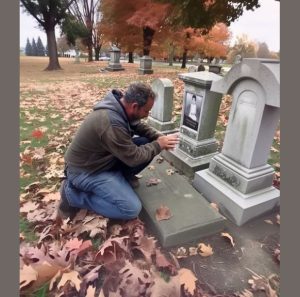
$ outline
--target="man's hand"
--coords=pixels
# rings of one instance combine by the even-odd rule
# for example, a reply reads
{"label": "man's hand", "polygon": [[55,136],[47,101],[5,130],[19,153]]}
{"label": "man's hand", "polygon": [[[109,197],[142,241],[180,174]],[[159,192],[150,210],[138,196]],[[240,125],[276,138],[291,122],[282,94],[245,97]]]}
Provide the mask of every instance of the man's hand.
{"label": "man's hand", "polygon": [[157,140],[162,150],[163,149],[167,149],[165,150],[174,149],[175,147],[179,142],[179,133],[173,133],[175,134],[171,134],[164,136],[160,136]]}

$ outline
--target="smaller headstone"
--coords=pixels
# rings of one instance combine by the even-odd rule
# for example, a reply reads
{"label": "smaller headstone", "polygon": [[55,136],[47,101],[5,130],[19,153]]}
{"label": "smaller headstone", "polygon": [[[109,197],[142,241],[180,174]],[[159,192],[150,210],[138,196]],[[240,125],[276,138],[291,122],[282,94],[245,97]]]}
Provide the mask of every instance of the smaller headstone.
{"label": "smaller headstone", "polygon": [[212,72],[216,74],[220,74],[221,72],[222,66],[213,64],[210,64],[209,67],[209,72]]}
{"label": "smaller headstone", "polygon": [[177,131],[175,128],[175,124],[172,120],[173,100],[174,87],[170,79],[164,78],[158,78],[153,81],[151,85],[152,89],[157,95],[154,105],[151,111],[151,115],[148,118],[148,124],[159,131],[165,134],[173,133]]}
{"label": "smaller headstone", "polygon": [[180,129],[180,142],[177,148],[172,151],[163,151],[161,155],[174,164],[175,167],[183,172],[187,176],[193,178],[195,171],[209,167],[210,159],[216,154],[218,145],[214,136],[221,99],[222,95],[209,90],[213,81],[220,80],[221,76],[205,71],[200,72],[179,74],[179,78],[185,82],[183,104]]}
{"label": "smaller headstone", "polygon": [[138,69],[138,73],[141,74],[151,74],[153,73],[152,64],[152,58],[149,56],[144,56],[140,58],[140,68]]}
{"label": "smaller headstone", "polygon": [[200,71],[205,71],[205,69],[204,65],[200,64],[198,67],[197,71],[199,72]]}
{"label": "smaller headstone", "polygon": [[195,65],[191,65],[188,67],[188,71],[189,73],[193,72],[197,72],[198,71],[198,67]]}
{"label": "smaller headstone", "polygon": [[120,63],[120,48],[119,50],[116,46],[112,46],[110,52],[110,60],[107,67],[106,66],[106,70],[111,71],[120,71],[125,70]]}
{"label": "smaller headstone", "polygon": [[237,54],[234,60],[234,64],[237,64],[242,62],[242,57],[239,53],[238,56]]}

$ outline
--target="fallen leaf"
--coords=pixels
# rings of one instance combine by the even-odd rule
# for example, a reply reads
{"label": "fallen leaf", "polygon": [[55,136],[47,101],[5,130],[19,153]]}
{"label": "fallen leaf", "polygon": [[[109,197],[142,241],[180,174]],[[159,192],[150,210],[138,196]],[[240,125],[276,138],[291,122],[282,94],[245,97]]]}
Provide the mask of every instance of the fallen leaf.
{"label": "fallen leaf", "polygon": [[151,178],[146,181],[146,186],[150,187],[149,186],[160,184],[159,183],[162,181],[160,179],[156,178]]}
{"label": "fallen leaf", "polygon": [[180,281],[180,285],[184,285],[184,288],[192,295],[193,295],[196,287],[196,283],[197,279],[194,274],[191,270],[185,268],[181,268],[178,272]]}
{"label": "fallen leaf", "polygon": [[19,281],[20,289],[21,289],[37,279],[38,274],[36,270],[33,269],[31,265],[24,265],[22,269],[20,271],[20,276]]}
{"label": "fallen leaf", "polygon": [[96,288],[92,286],[89,286],[86,293],[85,297],[94,297],[95,296]]}
{"label": "fallen leaf", "polygon": [[178,275],[171,277],[170,278],[167,283],[157,272],[153,274],[153,278],[154,278],[152,286],[150,288],[150,296],[157,297],[180,297],[180,286],[179,277]]}
{"label": "fallen leaf", "polygon": [[211,204],[210,202],[210,206],[218,212],[219,212],[219,208],[217,204],[212,202]]}
{"label": "fallen leaf", "polygon": [[235,244],[232,237],[229,233],[221,233],[221,237],[222,236],[228,239],[229,239],[230,242],[233,247],[235,246]]}
{"label": "fallen leaf", "polygon": [[151,171],[154,171],[155,170],[155,166],[154,165],[150,165],[149,167],[148,165],[148,169]]}
{"label": "fallen leaf", "polygon": [[198,248],[194,247],[189,247],[189,254],[190,256],[194,256],[198,254]]}
{"label": "fallen leaf", "polygon": [[253,293],[247,289],[244,290],[240,293],[239,293],[238,297],[254,297]]}
{"label": "fallen leaf", "polygon": [[144,176],[141,174],[136,174],[135,176],[139,179],[140,179]]}
{"label": "fallen leaf", "polygon": [[58,289],[64,286],[65,286],[66,283],[70,281],[75,287],[78,293],[80,289],[81,280],[79,278],[79,273],[76,271],[70,271],[72,272],[65,273],[63,274],[61,279],[57,286],[58,288]]}
{"label": "fallen leaf", "polygon": [[31,212],[38,208],[39,206],[39,204],[35,202],[29,201],[25,203],[24,203],[22,207],[20,208],[20,212],[22,213],[26,213]]}
{"label": "fallen leaf", "polygon": [[172,216],[172,215],[169,208],[166,206],[162,205],[157,209],[156,210],[156,219],[157,221],[166,220],[170,219]]}
{"label": "fallen leaf", "polygon": [[264,220],[264,222],[268,224],[272,224],[273,226],[273,222],[270,220]]}
{"label": "fallen leaf", "polygon": [[46,202],[55,201],[59,201],[61,197],[60,192],[55,192],[57,193],[50,193],[44,196],[42,200]]}
{"label": "fallen leaf", "polygon": [[209,244],[207,245],[203,244],[205,243],[200,243],[198,244],[199,254],[203,257],[207,257],[213,255],[213,251],[211,246]]}
{"label": "fallen leaf", "polygon": [[33,138],[40,139],[44,136],[44,134],[41,130],[37,129],[33,131],[31,135],[32,135]]}
{"label": "fallen leaf", "polygon": [[175,256],[177,256],[175,257],[179,259],[182,258],[186,258],[188,255],[186,248],[182,247],[179,247],[176,252]]}
{"label": "fallen leaf", "polygon": [[164,158],[160,156],[156,159],[157,164],[158,163],[161,164],[164,160]]}
{"label": "fallen leaf", "polygon": [[277,213],[276,218],[277,222],[276,220],[277,224],[281,225],[280,224],[280,215],[278,214]]}
{"label": "fallen leaf", "polygon": [[166,174],[169,176],[174,174],[176,172],[172,169],[166,169]]}

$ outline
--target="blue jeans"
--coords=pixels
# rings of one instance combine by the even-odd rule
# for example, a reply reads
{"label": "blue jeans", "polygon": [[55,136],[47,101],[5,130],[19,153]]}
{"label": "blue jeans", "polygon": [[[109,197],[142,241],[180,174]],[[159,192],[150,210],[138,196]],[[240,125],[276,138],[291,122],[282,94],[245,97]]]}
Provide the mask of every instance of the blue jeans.
{"label": "blue jeans", "polygon": [[[135,167],[129,167],[120,161],[112,170],[106,171],[98,171],[91,173],[83,170],[81,171],[76,168],[76,170],[68,167],[66,171],[66,178],[67,176],[65,187],[66,196],[70,205],[74,207],[87,209],[95,212],[105,217],[116,219],[123,219],[127,220],[136,218],[140,212],[142,207],[139,199],[128,182],[127,179],[144,169],[151,161]],[[138,146],[150,142],[146,137],[136,137],[132,139]]]}

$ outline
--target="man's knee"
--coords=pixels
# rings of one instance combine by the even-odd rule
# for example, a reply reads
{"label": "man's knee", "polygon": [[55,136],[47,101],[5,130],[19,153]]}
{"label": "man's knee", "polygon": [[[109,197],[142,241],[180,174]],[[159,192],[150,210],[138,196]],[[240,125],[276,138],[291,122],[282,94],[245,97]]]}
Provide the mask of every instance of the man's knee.
{"label": "man's knee", "polygon": [[120,209],[121,212],[124,217],[122,218],[125,219],[133,219],[137,218],[140,212],[141,212],[142,206],[140,201],[138,200],[136,201],[130,205],[129,205],[125,208]]}

